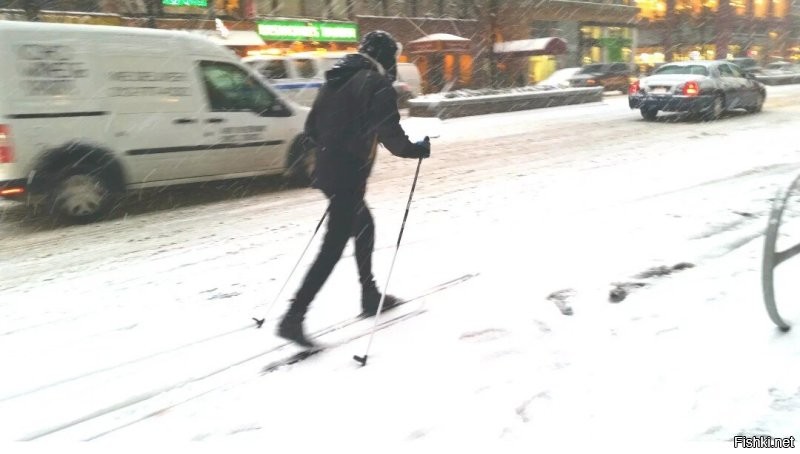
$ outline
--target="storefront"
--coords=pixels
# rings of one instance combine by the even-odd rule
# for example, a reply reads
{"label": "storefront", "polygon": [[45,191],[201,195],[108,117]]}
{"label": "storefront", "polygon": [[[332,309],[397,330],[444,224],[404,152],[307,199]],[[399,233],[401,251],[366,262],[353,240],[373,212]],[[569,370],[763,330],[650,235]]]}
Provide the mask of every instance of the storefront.
{"label": "storefront", "polygon": [[556,56],[566,54],[568,45],[566,41],[557,37],[540,38],[509,41],[495,44],[494,51],[499,68],[498,75],[499,82],[503,85],[525,85],[545,79],[557,69],[558,65]]}
{"label": "storefront", "polygon": [[462,88],[471,86],[473,69],[472,43],[469,39],[445,33],[436,33],[411,41],[406,45],[405,52],[413,58],[423,77],[423,93],[429,93]]}
{"label": "storefront", "polygon": [[256,32],[264,42],[262,46],[248,50],[248,55],[283,55],[300,52],[311,51],[356,51],[359,39],[359,29],[357,24],[348,22],[303,20],[297,19],[274,19],[256,21]]}
{"label": "storefront", "polygon": [[615,62],[630,62],[632,58],[632,51],[634,32],[633,27],[581,24],[579,38],[580,36],[579,49],[582,65],[594,63]]}

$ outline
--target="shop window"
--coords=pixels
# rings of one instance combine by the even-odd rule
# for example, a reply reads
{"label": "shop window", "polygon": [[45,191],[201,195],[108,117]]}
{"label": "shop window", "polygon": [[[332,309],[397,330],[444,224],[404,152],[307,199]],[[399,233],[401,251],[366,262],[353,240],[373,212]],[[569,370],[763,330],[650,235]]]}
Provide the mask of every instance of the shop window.
{"label": "shop window", "polygon": [[666,13],[666,4],[665,0],[636,0],[636,5],[640,10],[640,17],[650,19],[660,19],[664,17]]}
{"label": "shop window", "polygon": [[779,18],[784,18],[788,15],[788,10],[787,5],[788,7],[789,0],[773,0],[773,16]]}
{"label": "shop window", "polygon": [[747,0],[729,0],[729,4],[734,11],[736,15],[743,16],[747,13]]}
{"label": "shop window", "polygon": [[755,18],[766,18],[768,9],[768,1],[772,0],[753,0],[754,14]]}
{"label": "shop window", "polygon": [[473,60],[472,56],[468,55],[461,55],[459,59],[459,85],[462,87],[466,87],[470,86],[472,82],[473,64]]}
{"label": "shop window", "polygon": [[452,54],[447,54],[444,58],[444,80],[446,84],[455,79],[455,64],[456,56]]}

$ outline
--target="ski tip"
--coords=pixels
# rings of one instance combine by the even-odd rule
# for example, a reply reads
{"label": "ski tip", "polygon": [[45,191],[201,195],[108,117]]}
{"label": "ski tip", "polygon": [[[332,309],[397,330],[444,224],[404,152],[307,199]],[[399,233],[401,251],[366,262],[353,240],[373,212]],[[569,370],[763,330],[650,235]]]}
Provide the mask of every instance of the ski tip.
{"label": "ski tip", "polygon": [[253,317],[252,320],[254,320],[256,324],[256,327],[257,329],[262,327],[265,321],[265,319],[264,318],[260,319]]}
{"label": "ski tip", "polygon": [[367,360],[368,356],[366,355],[362,356],[354,355],[353,358],[356,361],[360,363],[362,367],[366,365]]}

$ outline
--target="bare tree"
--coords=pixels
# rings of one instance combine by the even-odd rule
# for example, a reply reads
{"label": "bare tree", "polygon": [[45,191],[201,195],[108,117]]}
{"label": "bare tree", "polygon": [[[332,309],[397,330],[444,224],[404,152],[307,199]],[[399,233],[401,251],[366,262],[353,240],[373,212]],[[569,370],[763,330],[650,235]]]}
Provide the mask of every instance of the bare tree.
{"label": "bare tree", "polygon": [[346,11],[345,13],[347,18],[352,20],[355,12],[355,0],[346,0]]}

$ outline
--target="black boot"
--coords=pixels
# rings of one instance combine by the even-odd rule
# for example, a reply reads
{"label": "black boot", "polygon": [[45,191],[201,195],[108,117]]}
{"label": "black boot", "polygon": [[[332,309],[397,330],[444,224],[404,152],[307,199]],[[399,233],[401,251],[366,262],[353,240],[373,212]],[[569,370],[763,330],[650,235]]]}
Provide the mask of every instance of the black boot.
{"label": "black boot", "polygon": [[277,335],[285,339],[293,342],[303,347],[310,348],[314,347],[315,345],[304,333],[302,323],[304,319],[304,315],[295,313],[290,309],[286,314],[280,324],[277,331]]}
{"label": "black boot", "polygon": [[[371,317],[376,315],[380,304],[381,294],[373,280],[368,284],[362,286],[362,317]],[[400,304],[402,300],[390,294],[386,294],[382,311],[384,312],[393,308]]]}

